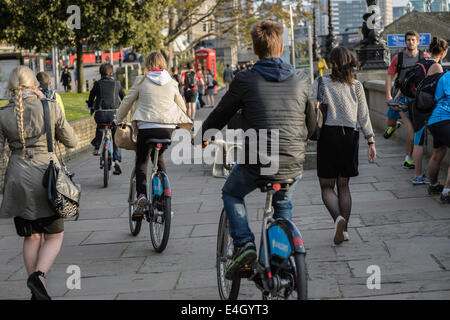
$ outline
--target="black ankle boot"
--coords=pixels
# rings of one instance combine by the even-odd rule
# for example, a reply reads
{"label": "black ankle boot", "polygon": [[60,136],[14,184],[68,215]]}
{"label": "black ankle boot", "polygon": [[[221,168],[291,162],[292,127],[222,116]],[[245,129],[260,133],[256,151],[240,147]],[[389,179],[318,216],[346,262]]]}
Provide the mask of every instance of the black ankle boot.
{"label": "black ankle boot", "polygon": [[36,271],[28,277],[27,284],[28,288],[31,290],[32,294],[32,299],[34,295],[35,300],[51,300],[51,299],[46,290],[42,282],[39,278],[39,276],[41,276],[45,278],[45,273],[44,273],[40,271]]}

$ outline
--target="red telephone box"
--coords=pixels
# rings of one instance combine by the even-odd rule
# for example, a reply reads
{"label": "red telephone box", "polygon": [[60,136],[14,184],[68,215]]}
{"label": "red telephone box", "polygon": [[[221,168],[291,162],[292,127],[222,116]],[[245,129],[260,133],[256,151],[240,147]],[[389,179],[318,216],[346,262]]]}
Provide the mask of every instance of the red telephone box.
{"label": "red telephone box", "polygon": [[[216,71],[216,51],[212,49],[200,49],[195,52],[195,70],[197,71],[202,70],[204,75],[206,75],[206,70],[210,69],[212,73],[215,80],[217,80]],[[215,93],[217,91],[217,87],[215,87]]]}

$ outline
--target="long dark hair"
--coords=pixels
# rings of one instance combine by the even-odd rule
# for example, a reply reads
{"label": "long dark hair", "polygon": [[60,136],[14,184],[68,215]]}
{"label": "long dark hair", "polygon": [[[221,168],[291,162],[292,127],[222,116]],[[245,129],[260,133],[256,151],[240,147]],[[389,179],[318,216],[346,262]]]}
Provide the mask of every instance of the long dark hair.
{"label": "long dark hair", "polygon": [[337,81],[342,83],[353,84],[355,77],[355,68],[359,67],[359,63],[350,50],[349,50],[344,47],[337,47],[332,49],[329,60],[331,69],[332,67],[331,77],[333,81]]}

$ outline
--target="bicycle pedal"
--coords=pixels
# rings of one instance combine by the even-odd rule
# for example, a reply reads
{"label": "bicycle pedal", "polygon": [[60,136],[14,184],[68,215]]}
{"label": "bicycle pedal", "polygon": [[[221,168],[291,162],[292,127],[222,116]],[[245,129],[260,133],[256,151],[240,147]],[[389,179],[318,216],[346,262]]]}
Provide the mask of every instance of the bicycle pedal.
{"label": "bicycle pedal", "polygon": [[139,221],[143,219],[143,216],[141,215],[133,215],[132,217],[132,221]]}

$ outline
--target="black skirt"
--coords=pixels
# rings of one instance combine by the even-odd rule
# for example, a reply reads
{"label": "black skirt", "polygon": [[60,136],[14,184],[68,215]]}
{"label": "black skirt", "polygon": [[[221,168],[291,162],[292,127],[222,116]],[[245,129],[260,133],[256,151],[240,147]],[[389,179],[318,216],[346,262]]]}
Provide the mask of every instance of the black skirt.
{"label": "black skirt", "polygon": [[326,178],[351,177],[358,176],[359,131],[358,131],[353,128],[338,126],[323,126],[317,148],[317,174],[319,178]]}
{"label": "black skirt", "polygon": [[16,229],[18,235],[22,237],[27,237],[37,233],[42,234],[40,233],[49,234],[54,234],[59,233],[64,231],[64,222],[63,218],[56,216],[41,218],[34,220],[30,220],[24,219],[20,217],[15,217],[14,222]]}

